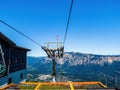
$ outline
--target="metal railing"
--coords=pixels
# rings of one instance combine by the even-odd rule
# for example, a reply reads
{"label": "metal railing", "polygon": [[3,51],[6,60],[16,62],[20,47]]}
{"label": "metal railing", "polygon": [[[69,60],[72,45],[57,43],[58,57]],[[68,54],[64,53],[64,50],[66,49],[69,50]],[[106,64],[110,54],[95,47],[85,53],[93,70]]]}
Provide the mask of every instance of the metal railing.
{"label": "metal railing", "polygon": [[[64,89],[67,90],[72,90],[81,89],[85,89],[90,88],[86,86],[95,86],[94,88],[97,88],[96,86],[100,86],[98,87],[99,90],[99,88],[104,89],[108,87],[106,86],[100,82],[23,82],[21,83],[16,87],[20,87],[19,88],[21,87],[23,89],[28,89],[32,88],[32,90],[49,90],[49,89],[54,87],[55,88],[58,90],[61,90],[60,88],[64,88],[62,90]],[[10,89],[14,89],[15,88],[11,88],[9,87],[13,87],[17,88],[15,87],[16,85],[14,87],[14,84],[10,84],[6,86],[5,86],[2,88],[0,90]],[[47,87],[47,89],[43,88],[46,87]]]}

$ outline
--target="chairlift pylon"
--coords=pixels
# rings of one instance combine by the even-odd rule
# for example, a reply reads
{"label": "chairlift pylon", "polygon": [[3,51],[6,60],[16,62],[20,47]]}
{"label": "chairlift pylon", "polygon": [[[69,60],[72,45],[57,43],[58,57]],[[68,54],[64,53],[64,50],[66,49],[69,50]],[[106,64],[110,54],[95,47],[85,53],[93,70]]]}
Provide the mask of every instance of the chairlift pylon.
{"label": "chairlift pylon", "polygon": [[60,58],[58,59],[63,58],[64,49],[63,42],[47,42],[45,46],[42,46],[42,48],[46,53],[49,59],[50,58],[51,58],[53,62],[53,66],[52,71],[53,81],[57,81],[55,80],[56,78],[56,59],[58,58]]}

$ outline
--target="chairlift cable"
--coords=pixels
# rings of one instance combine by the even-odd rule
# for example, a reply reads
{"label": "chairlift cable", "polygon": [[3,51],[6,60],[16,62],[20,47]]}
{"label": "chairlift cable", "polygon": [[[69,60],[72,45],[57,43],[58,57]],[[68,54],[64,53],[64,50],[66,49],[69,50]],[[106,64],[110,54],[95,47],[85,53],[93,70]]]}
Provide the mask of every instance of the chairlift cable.
{"label": "chairlift cable", "polygon": [[0,21],[0,22],[9,27],[10,28],[23,36],[36,44],[41,47],[42,45],[37,42],[26,35],[18,30],[12,26],[1,20]]}
{"label": "chairlift cable", "polygon": [[68,31],[69,24],[71,16],[72,9],[73,5],[73,1],[75,0],[72,0],[71,2],[69,14],[67,22],[65,34],[64,38],[64,42],[63,42],[65,46],[65,43]]}

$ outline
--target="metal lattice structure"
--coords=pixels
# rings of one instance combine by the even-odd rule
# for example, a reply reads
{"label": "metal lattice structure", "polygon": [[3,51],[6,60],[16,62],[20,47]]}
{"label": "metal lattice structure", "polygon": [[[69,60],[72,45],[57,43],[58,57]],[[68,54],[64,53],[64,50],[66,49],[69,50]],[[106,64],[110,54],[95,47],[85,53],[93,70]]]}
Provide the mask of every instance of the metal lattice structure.
{"label": "metal lattice structure", "polygon": [[49,42],[45,43],[46,45],[41,48],[46,52],[46,53],[48,56],[48,58],[51,58],[53,62],[53,69],[52,67],[53,72],[52,73],[53,77],[53,81],[57,81],[55,80],[56,76],[56,59],[59,58],[63,58],[64,49],[63,42]]}

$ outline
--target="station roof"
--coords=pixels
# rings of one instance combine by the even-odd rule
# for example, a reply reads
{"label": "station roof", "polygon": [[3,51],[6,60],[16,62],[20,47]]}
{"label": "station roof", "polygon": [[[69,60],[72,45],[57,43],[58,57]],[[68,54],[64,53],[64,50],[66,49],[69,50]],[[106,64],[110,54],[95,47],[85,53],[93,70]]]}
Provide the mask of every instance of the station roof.
{"label": "station roof", "polygon": [[24,50],[30,51],[31,50],[23,47],[18,46],[11,40],[7,37],[1,32],[0,33],[0,39],[4,40],[5,42],[9,44],[15,48],[18,48]]}

